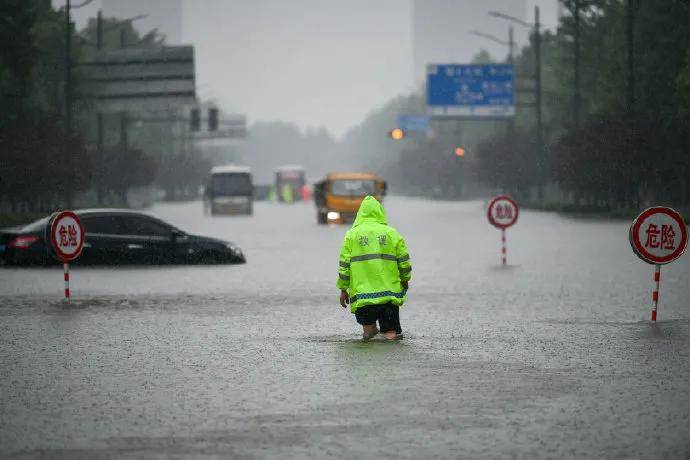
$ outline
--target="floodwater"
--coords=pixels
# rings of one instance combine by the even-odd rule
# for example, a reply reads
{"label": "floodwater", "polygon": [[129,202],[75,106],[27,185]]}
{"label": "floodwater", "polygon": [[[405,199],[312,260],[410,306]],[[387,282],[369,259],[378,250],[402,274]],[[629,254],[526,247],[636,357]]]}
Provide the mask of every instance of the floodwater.
{"label": "floodwater", "polygon": [[576,457],[689,458],[690,446],[690,255],[662,268],[659,322],[649,323],[653,268],[636,258],[628,245],[627,222],[568,218],[550,213],[523,211],[516,226],[508,231],[508,267],[500,267],[500,232],[487,224],[482,202],[440,202],[394,198],[387,201],[389,221],[406,236],[414,264],[409,300],[401,312],[404,340],[363,342],[353,316],[338,306],[337,255],[345,227],[317,226],[314,205],[257,204],[254,218],[213,218],[203,216],[201,203],[158,204],[150,212],[190,232],[224,238],[238,243],[249,257],[245,266],[74,268],[72,274],[73,305],[61,303],[62,269],[0,269],[0,456],[22,458],[129,458],[154,457],[235,458],[429,458],[553,458]]}

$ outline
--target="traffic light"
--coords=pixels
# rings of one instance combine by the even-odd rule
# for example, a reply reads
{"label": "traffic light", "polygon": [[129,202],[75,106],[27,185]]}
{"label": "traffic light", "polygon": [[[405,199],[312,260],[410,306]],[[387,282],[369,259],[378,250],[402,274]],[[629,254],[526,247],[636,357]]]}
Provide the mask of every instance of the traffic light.
{"label": "traffic light", "polygon": [[201,121],[200,116],[200,110],[197,108],[193,108],[190,112],[190,130],[194,132],[196,132],[200,130],[200,125]]}
{"label": "traffic light", "polygon": [[456,147],[455,150],[455,155],[458,157],[462,157],[465,155],[465,151],[464,148],[460,147]]}
{"label": "traffic light", "polygon": [[392,139],[398,141],[396,140],[401,140],[405,137],[406,133],[400,128],[395,128],[391,130],[389,134]]}
{"label": "traffic light", "polygon": [[209,108],[208,111],[208,130],[211,131],[216,131],[218,128],[218,109],[216,108]]}

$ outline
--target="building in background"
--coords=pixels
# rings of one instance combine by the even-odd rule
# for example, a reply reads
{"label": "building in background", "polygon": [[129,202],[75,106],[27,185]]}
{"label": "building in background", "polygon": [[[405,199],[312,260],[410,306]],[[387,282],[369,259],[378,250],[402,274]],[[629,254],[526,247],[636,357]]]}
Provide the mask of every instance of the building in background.
{"label": "building in background", "polygon": [[135,27],[142,35],[153,29],[157,29],[159,33],[165,35],[167,45],[177,45],[181,44],[182,38],[183,11],[182,4],[182,0],[101,0],[102,6],[102,12],[105,17],[129,18],[141,15],[147,15],[146,17],[139,20],[135,23]]}
{"label": "building in background", "polygon": [[[503,40],[508,40],[510,22],[505,20],[489,17],[488,11],[499,11],[530,23],[534,21],[534,6],[539,4],[541,20],[545,28],[553,30],[557,24],[559,0],[413,0],[412,22],[413,62],[413,73],[416,83],[424,82],[427,63],[469,63],[480,50],[485,49],[495,60],[504,61],[508,55],[508,47],[484,38],[470,34],[473,30],[493,35]],[[527,43],[529,38],[529,29],[515,24],[514,28],[515,52]]]}

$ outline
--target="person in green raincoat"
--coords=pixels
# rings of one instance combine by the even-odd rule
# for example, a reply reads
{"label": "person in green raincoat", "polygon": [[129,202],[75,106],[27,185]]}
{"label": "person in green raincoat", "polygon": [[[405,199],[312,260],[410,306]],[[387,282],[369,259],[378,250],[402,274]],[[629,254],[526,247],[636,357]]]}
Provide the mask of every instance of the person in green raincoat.
{"label": "person in green raincoat", "polygon": [[387,225],[385,209],[373,196],[367,196],[361,204],[352,227],[346,233],[340,251],[337,287],[341,290],[340,303],[344,309],[348,304],[358,323],[363,326],[363,338],[367,340],[373,337],[380,331],[389,340],[403,337],[399,319],[399,308],[405,301],[412,270],[409,253],[404,239],[397,230]]}
{"label": "person in green raincoat", "polygon": [[293,203],[294,199],[294,195],[292,186],[289,184],[284,184],[282,187],[281,193],[282,199],[284,203]]}

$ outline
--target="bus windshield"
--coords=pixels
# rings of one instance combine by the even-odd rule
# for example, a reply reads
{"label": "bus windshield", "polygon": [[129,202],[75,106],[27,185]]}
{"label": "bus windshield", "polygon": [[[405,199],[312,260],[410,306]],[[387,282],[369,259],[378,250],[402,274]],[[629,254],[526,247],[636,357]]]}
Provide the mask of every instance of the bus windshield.
{"label": "bus windshield", "polygon": [[376,195],[376,180],[334,180],[331,185],[331,194],[335,196],[357,196]]}
{"label": "bus windshield", "polygon": [[244,196],[251,195],[253,191],[251,175],[247,173],[226,173],[224,174],[214,174],[211,179],[211,189],[214,196]]}

